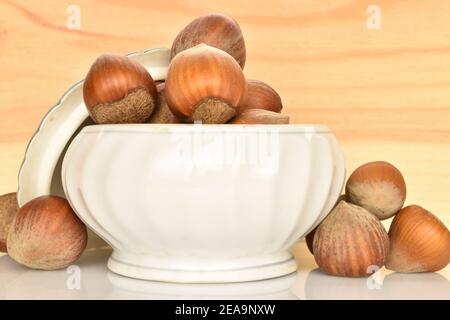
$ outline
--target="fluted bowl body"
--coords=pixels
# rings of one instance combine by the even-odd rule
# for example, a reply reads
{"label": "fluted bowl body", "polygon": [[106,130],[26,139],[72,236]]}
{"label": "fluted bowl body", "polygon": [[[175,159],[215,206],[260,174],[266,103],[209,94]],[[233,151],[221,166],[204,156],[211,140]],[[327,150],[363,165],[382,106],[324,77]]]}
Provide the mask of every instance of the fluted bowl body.
{"label": "fluted bowl body", "polygon": [[109,268],[116,273],[136,278],[178,282],[234,282],[270,278],[296,271],[296,266],[288,249],[311,230],[328,214],[341,192],[345,174],[345,167],[341,151],[335,138],[327,127],[314,125],[221,125],[177,124],[165,125],[143,124],[139,125],[101,125],[85,127],[74,139],[65,155],[62,171],[63,186],[67,197],[73,208],[86,224],[113,247],[114,252],[108,263]]}

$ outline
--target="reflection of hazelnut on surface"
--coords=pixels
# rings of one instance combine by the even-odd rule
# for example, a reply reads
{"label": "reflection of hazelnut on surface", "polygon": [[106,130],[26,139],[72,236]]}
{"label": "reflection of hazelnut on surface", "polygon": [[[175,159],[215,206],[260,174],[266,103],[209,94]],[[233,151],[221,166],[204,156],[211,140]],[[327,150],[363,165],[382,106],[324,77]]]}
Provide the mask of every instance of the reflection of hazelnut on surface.
{"label": "reflection of hazelnut on surface", "polygon": [[241,68],[233,58],[225,52],[201,43],[201,45],[182,51],[170,63],[165,84],[165,96],[169,107],[173,114],[182,120],[189,121],[200,121],[207,124],[225,123],[236,115],[236,109],[246,90],[246,81]]}
{"label": "reflection of hazelnut on surface", "polygon": [[7,250],[6,242],[8,233],[12,222],[19,209],[16,193],[11,193],[0,196],[0,252],[6,252]]}
{"label": "reflection of hazelnut on surface", "polygon": [[245,44],[241,29],[235,20],[223,14],[217,13],[212,13],[198,17],[188,24],[177,36],[172,45],[171,52],[171,60],[180,52],[202,43],[206,44],[224,51],[231,55],[243,69],[246,58],[246,51]]}
{"label": "reflection of hazelnut on surface", "polygon": [[239,112],[248,109],[263,109],[275,112],[280,112],[282,109],[282,104],[281,99],[277,92],[271,87],[267,84],[261,81],[255,80],[247,80],[247,93],[241,102],[239,106]]}
{"label": "reflection of hazelnut on surface", "polygon": [[327,274],[339,276],[349,276],[356,277],[369,276],[374,268],[382,267],[389,250],[389,240],[388,235],[380,221],[365,209],[349,203],[341,201],[324,220],[317,229],[314,236],[313,249],[315,259],[320,269]]}
{"label": "reflection of hazelnut on surface", "polygon": [[399,272],[424,272],[437,271],[446,267],[450,261],[450,232],[442,222],[434,215],[421,207],[416,205],[411,205],[404,208],[396,215],[391,224],[389,232],[390,240],[390,252],[386,261],[386,268]]}
{"label": "reflection of hazelnut on surface", "polygon": [[248,109],[243,111],[235,117],[229,122],[232,124],[289,124],[289,116],[266,110],[260,109]]}
{"label": "reflection of hazelnut on surface", "polygon": [[157,101],[157,94],[155,84],[151,76],[145,68],[137,62],[127,57],[118,55],[106,54],[99,57],[91,67],[86,77],[83,88],[83,95],[86,106],[91,117],[95,122],[100,124],[137,123],[143,123],[149,118]]}
{"label": "reflection of hazelnut on surface", "polygon": [[85,226],[76,215],[66,200],[55,196],[42,196],[31,201],[24,205],[19,211],[13,221],[8,235],[7,244],[8,253],[15,261],[28,267],[36,269],[51,270],[63,268],[68,266],[78,259],[86,247],[87,241],[87,231]]}
{"label": "reflection of hazelnut on surface", "polygon": [[151,123],[158,123],[162,124],[167,123],[179,123],[181,122],[170,110],[167,104],[164,91],[165,85],[164,81],[161,83],[157,84],[158,97],[158,101],[152,114],[148,122]]}
{"label": "reflection of hazelnut on surface", "polygon": [[389,163],[381,161],[377,161],[364,164],[355,170],[349,178],[346,187],[346,191],[347,197],[350,202],[363,207],[376,216],[381,220],[389,218],[396,214],[403,206],[406,196],[406,187],[404,179],[400,171],[395,167]]}

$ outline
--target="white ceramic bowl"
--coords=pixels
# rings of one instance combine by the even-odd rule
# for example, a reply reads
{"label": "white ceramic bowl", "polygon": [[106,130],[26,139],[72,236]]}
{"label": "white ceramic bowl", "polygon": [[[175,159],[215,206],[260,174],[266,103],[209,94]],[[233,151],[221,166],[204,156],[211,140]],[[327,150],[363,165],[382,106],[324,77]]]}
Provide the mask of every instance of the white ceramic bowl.
{"label": "white ceramic bowl", "polygon": [[84,127],[71,144],[63,160],[62,179],[65,193],[73,208],[84,222],[113,247],[114,251],[108,263],[109,270],[130,277],[175,282],[235,282],[271,278],[290,273],[297,269],[289,250],[291,245],[313,228],[326,216],[339,196],[343,185],[345,173],[343,157],[335,138],[326,127],[310,125],[198,125],[194,124],[164,125],[143,124],[139,125],[101,125]]}

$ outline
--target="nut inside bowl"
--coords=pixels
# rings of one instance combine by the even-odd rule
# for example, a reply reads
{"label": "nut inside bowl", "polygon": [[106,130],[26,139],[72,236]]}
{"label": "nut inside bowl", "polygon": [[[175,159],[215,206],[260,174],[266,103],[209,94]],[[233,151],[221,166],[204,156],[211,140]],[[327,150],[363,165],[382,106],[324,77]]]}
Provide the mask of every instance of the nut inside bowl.
{"label": "nut inside bowl", "polygon": [[345,173],[343,157],[335,138],[328,128],[318,125],[257,125],[128,124],[124,125],[101,125],[84,127],[71,144],[63,160],[62,179],[65,193],[73,208],[86,224],[115,249],[107,265],[112,272],[135,278],[175,282],[232,282],[257,280],[280,276],[295,271],[296,267],[289,250],[292,245],[320,222],[329,211],[339,196],[343,185]]}

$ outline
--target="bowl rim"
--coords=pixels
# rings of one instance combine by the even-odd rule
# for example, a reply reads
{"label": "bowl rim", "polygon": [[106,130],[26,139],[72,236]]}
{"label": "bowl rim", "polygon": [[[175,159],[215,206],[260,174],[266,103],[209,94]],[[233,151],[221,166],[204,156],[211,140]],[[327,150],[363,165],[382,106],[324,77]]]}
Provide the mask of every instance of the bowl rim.
{"label": "bowl rim", "polygon": [[199,124],[195,123],[165,124],[139,123],[141,124],[97,124],[85,126],[79,134],[88,133],[136,132],[157,133],[190,132],[194,132],[199,131],[203,133],[212,132],[232,132],[243,131],[247,133],[252,132],[262,132],[267,131],[285,133],[302,133],[306,134],[317,133],[331,133],[331,130],[327,126],[319,124]]}

